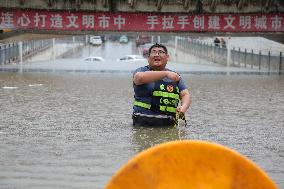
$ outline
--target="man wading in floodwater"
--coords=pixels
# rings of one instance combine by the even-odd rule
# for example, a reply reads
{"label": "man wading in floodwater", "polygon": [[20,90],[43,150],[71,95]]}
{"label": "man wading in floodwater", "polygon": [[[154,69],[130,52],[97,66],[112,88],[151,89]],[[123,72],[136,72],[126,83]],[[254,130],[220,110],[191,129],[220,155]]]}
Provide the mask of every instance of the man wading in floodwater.
{"label": "man wading in floodwater", "polygon": [[[164,45],[160,44],[156,44],[151,46],[149,50],[148,63],[150,65],[136,69],[133,75],[133,86],[135,95],[134,96],[135,100],[133,110],[133,126],[172,126],[176,124],[176,113],[178,112],[184,114],[188,109],[191,103],[191,98],[188,90],[184,83],[179,74],[166,68],[167,63],[169,59],[167,49]],[[179,105],[179,100],[181,100],[181,105]]]}

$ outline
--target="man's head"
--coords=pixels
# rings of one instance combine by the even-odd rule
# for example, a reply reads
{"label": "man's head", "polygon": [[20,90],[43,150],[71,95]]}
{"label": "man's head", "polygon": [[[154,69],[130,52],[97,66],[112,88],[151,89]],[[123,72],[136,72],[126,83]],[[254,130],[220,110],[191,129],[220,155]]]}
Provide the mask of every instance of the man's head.
{"label": "man's head", "polygon": [[159,48],[163,48],[163,49],[166,53],[167,55],[167,48],[162,44],[157,43],[153,45],[149,48],[149,56],[150,54],[152,49],[156,47]]}
{"label": "man's head", "polygon": [[148,61],[150,67],[154,70],[164,70],[166,66],[167,62],[169,58],[168,52],[166,47],[164,45],[156,43],[157,44],[155,44],[149,48],[149,52]]}

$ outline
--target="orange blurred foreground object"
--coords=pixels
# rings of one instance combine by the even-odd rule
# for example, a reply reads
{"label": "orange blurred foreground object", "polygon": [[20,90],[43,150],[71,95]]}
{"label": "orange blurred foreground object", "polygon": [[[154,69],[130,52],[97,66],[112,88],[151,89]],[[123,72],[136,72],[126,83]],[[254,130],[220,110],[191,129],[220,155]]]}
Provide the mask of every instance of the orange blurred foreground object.
{"label": "orange blurred foreground object", "polygon": [[262,170],[254,163],[237,152],[221,145],[202,141],[188,140],[182,141],[175,141],[162,144],[156,146],[148,149],[140,153],[133,158],[116,173],[107,184],[105,189],[191,189],[276,189],[278,188],[263,170]]}

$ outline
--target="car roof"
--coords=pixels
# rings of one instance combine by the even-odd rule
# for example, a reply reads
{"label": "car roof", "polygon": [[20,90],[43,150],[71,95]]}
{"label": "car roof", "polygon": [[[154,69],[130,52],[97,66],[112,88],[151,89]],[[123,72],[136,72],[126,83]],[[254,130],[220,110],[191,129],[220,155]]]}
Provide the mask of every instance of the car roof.
{"label": "car roof", "polygon": [[88,58],[103,58],[99,56],[91,56],[89,57],[85,57]]}
{"label": "car roof", "polygon": [[143,58],[143,56],[139,55],[125,55],[131,57],[136,57]]}
{"label": "car roof", "polygon": [[104,58],[97,56],[93,56],[84,58],[85,59],[94,58],[98,59],[102,59],[103,61]]}

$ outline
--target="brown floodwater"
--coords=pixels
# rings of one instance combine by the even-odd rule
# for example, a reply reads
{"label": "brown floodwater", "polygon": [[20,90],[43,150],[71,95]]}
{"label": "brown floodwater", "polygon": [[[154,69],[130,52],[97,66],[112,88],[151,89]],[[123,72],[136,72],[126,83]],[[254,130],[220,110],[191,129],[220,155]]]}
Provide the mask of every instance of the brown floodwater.
{"label": "brown floodwater", "polygon": [[133,156],[143,150],[160,143],[175,140],[193,139],[204,140],[218,143],[238,151],[258,164],[277,183],[280,188],[284,188],[284,76],[252,75],[198,75],[192,74],[182,75],[192,95],[192,106],[186,115],[188,127],[181,127],[180,130],[173,128],[136,128],[131,125],[131,119],[133,96],[131,74],[65,73],[15,73],[1,72],[0,77],[0,171],[1,188],[30,189],[50,188],[54,189],[91,188],[101,189],[116,171]]}

